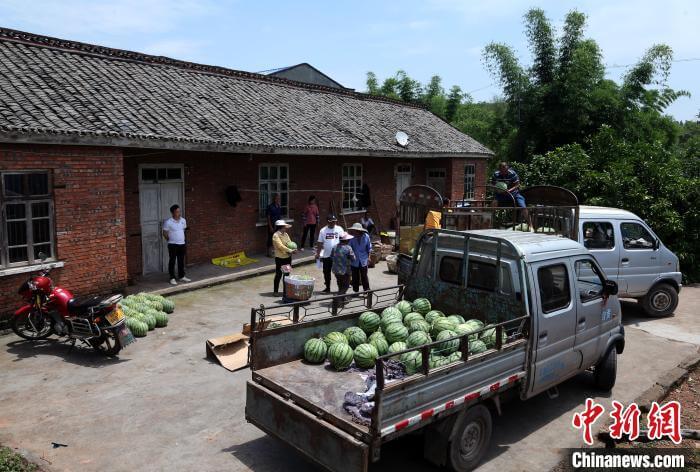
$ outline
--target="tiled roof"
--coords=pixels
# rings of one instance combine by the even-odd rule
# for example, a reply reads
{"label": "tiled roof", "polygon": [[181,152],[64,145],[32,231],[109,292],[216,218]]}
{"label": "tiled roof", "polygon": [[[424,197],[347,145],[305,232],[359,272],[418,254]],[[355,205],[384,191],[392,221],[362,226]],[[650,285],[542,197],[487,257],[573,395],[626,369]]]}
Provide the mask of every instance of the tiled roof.
{"label": "tiled roof", "polygon": [[[47,142],[196,150],[314,154],[433,156],[442,155],[492,155],[488,149],[423,108],[363,94],[256,74],[47,37],[0,28],[0,142]],[[397,130],[409,134],[409,144],[404,148],[394,144]]]}

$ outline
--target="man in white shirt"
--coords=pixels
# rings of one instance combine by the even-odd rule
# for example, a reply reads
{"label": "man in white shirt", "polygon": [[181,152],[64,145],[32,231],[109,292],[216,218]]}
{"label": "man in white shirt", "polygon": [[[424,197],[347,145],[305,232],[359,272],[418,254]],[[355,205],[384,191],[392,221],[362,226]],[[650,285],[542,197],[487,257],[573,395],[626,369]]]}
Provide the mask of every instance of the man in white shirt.
{"label": "man in white shirt", "polygon": [[186,253],[185,230],[187,226],[185,218],[181,218],[181,211],[179,205],[175,204],[170,207],[172,217],[166,220],[163,225],[163,236],[168,242],[170,285],[177,285],[177,281],[175,277],[175,263],[177,260],[178,274],[178,279],[183,282],[190,282],[190,279],[185,276],[184,265],[184,258]]}
{"label": "man in white shirt", "polygon": [[316,246],[316,260],[321,259],[323,266],[325,289],[321,292],[326,293],[330,293],[332,265],[332,253],[334,248],[338,245],[341,236],[344,232],[343,228],[336,224],[338,219],[332,214],[327,215],[327,225],[320,230]]}

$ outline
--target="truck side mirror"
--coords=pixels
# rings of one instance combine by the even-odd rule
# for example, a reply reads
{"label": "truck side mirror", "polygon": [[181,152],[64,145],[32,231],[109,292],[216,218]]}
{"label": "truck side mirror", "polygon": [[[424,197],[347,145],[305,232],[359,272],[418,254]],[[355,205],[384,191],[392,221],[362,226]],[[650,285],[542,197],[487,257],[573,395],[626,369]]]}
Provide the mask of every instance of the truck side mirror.
{"label": "truck side mirror", "polygon": [[660,247],[660,239],[654,239],[653,245],[653,249],[656,250],[658,250]]}
{"label": "truck side mirror", "polygon": [[618,293],[618,285],[615,281],[611,280],[605,280],[603,287],[603,293],[608,296],[613,295],[617,295]]}

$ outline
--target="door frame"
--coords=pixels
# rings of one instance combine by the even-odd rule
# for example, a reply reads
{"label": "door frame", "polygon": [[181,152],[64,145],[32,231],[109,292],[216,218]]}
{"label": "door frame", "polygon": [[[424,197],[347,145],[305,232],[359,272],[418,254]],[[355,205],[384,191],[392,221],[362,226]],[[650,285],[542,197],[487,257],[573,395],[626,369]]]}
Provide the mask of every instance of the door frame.
{"label": "door frame", "polygon": [[[435,189],[439,192],[444,199],[445,195],[444,194],[447,190],[447,167],[433,167],[431,168],[426,168],[426,185]],[[443,189],[441,190],[436,188],[430,184],[431,176],[430,178],[430,173],[435,171],[444,173],[443,180]]]}
{"label": "door frame", "polygon": [[[409,183],[407,187],[411,185],[414,169],[412,163],[408,163],[404,162],[405,163],[399,163],[395,164],[394,169],[395,186],[395,190],[398,190],[398,178],[399,174],[406,175],[406,172],[399,172],[399,166],[408,166],[410,170],[409,170],[408,174],[410,178]],[[396,194],[396,199],[397,203],[400,199],[400,194]]]}
{"label": "door frame", "polygon": [[[157,168],[176,168],[180,169],[181,179],[168,179],[167,182],[175,183],[180,182],[182,189],[182,201],[180,205],[182,216],[185,217],[186,210],[185,209],[185,164],[181,163],[140,163],[137,167],[137,179],[139,194],[141,193],[141,188],[145,183],[146,185],[161,184],[157,181],[142,181],[142,169]],[[145,265],[145,256],[143,240],[143,234],[140,199],[139,200],[139,226],[141,237],[142,268],[141,275],[144,275]],[[160,221],[159,232],[162,232],[162,225],[163,221]],[[162,260],[162,240],[161,243],[161,255],[160,259]]]}

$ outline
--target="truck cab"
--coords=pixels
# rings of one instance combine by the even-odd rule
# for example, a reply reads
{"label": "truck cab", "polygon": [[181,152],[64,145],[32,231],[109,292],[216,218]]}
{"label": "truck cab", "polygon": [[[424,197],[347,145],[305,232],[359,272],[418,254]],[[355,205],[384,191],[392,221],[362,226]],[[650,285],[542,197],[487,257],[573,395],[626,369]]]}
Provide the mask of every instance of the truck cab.
{"label": "truck cab", "polygon": [[580,206],[579,217],[579,241],[591,252],[602,267],[607,277],[617,282],[620,296],[637,299],[642,305],[646,313],[652,316],[663,316],[672,313],[678,304],[678,295],[682,285],[682,275],[680,271],[678,257],[664,245],[660,239],[646,223],[635,214],[621,209],[593,206]]}

